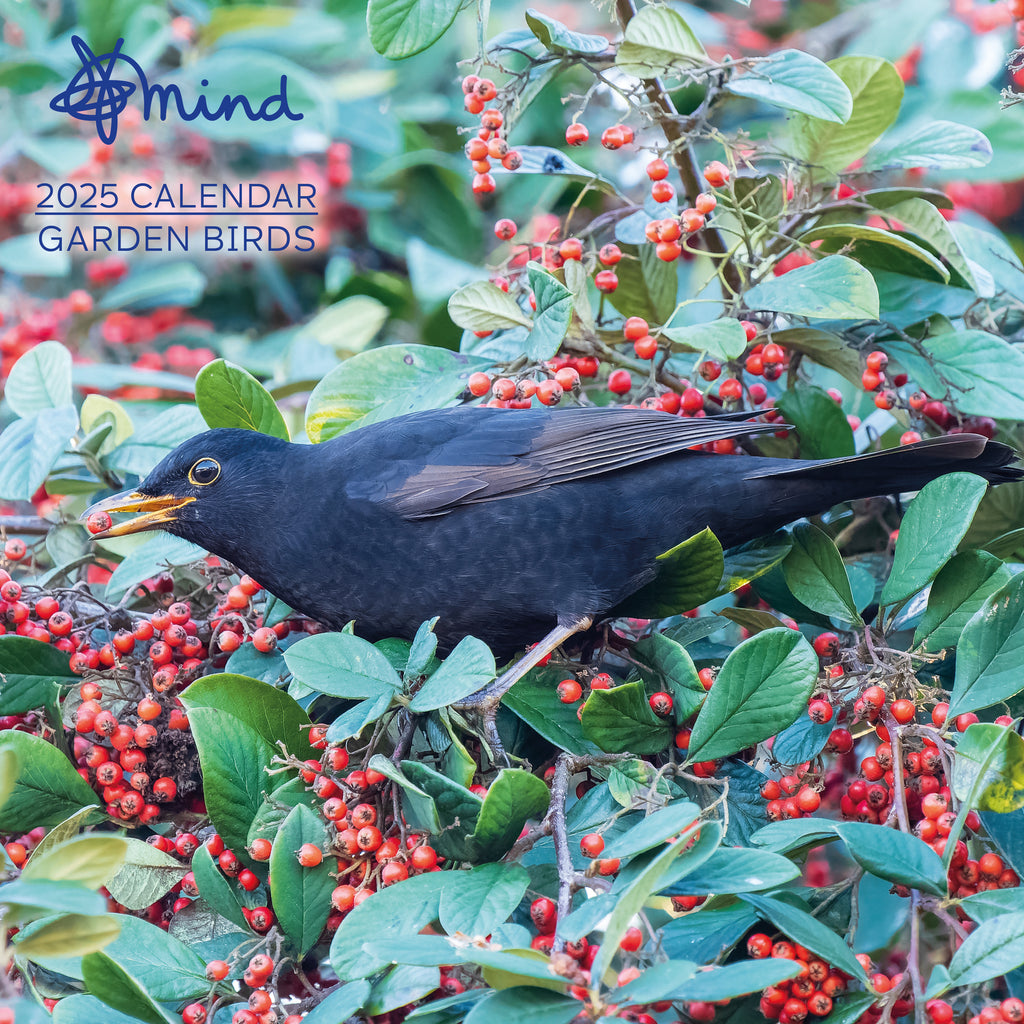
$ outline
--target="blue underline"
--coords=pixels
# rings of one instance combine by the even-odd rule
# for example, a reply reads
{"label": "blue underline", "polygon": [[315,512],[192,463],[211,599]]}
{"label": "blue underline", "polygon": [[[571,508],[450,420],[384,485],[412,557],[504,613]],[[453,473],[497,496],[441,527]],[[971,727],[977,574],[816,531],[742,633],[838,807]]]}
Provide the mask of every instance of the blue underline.
{"label": "blue underline", "polygon": [[177,217],[184,216],[257,216],[306,217],[319,215],[319,211],[272,211],[250,210],[161,211],[123,211],[119,210],[89,211],[69,210],[71,211],[34,211],[34,215],[47,217],[70,216],[96,217],[147,216]]}

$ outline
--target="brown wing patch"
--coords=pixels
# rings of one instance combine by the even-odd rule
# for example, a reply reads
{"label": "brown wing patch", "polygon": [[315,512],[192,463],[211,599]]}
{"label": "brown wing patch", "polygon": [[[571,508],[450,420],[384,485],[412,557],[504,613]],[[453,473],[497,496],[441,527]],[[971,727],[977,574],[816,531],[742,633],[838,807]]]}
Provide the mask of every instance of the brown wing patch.
{"label": "brown wing patch", "polygon": [[443,514],[460,505],[495,500],[626,468],[716,440],[774,432],[780,425],[718,420],[714,418],[686,419],[649,410],[581,409],[556,413],[535,433],[524,440],[521,451],[503,455],[492,464],[459,464],[459,453],[447,443],[435,451],[425,467],[416,472],[388,495],[387,505],[410,519]]}

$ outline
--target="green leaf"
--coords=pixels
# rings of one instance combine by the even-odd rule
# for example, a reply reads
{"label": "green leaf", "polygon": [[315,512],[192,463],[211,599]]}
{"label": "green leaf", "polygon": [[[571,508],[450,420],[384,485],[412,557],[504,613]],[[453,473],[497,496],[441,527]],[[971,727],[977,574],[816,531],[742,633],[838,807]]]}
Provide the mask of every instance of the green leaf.
{"label": "green leaf", "polygon": [[674,351],[705,353],[716,360],[725,361],[738,358],[746,350],[747,343],[745,330],[736,318],[721,318],[712,322],[679,327],[667,327],[662,329],[661,334],[672,342]]}
{"label": "green leaf", "polygon": [[670,998],[677,989],[696,973],[697,965],[688,961],[677,961],[670,960],[658,962],[645,968],[640,976],[624,986],[615,988],[615,997],[623,1003],[643,1003]]}
{"label": "green leaf", "polygon": [[320,344],[337,352],[351,354],[363,351],[379,332],[389,317],[390,311],[387,306],[368,295],[352,295],[323,309],[298,330],[296,337],[313,338]]}
{"label": "green leaf", "polygon": [[922,168],[943,169],[986,166],[992,159],[992,145],[983,133],[966,125],[944,120],[929,120],[914,127],[886,133],[868,152],[860,169],[865,172],[895,168]]}
{"label": "green leaf", "polygon": [[564,677],[564,673],[553,667],[535,668],[516,683],[503,699],[502,704],[549,742],[562,750],[579,755],[592,755],[601,753],[601,748],[586,738],[575,706],[561,703],[556,692],[557,683]]}
{"label": "green leaf", "polygon": [[853,113],[853,98],[848,87],[832,68],[804,51],[783,48],[754,64],[745,74],[730,79],[725,86],[726,92],[759,100],[784,109],[796,111],[826,121],[845,123]]}
{"label": "green leaf", "polygon": [[660,847],[684,830],[688,830],[699,821],[701,811],[698,806],[688,801],[677,801],[643,818],[624,833],[608,844],[601,856],[608,858],[629,858],[647,850]]}
{"label": "green leaf", "polygon": [[0,637],[0,715],[15,715],[43,707],[55,698],[61,685],[69,685],[76,678],[69,668],[70,656],[48,644],[25,637],[8,634]]}
{"label": "green leaf", "polygon": [[462,639],[439,667],[426,681],[413,697],[409,705],[410,710],[417,713],[435,710],[444,706],[455,703],[482,688],[496,677],[494,657],[486,644],[474,637],[468,636]]}
{"label": "green leaf", "polygon": [[1015,577],[988,598],[963,629],[957,651],[956,671],[950,704],[950,715],[955,715],[984,708],[1010,698],[1024,689],[1024,678],[1020,672],[1024,662],[1024,573]]}
{"label": "green leaf", "polygon": [[344,917],[332,940],[330,950],[331,965],[341,980],[346,981],[368,977],[390,965],[391,961],[365,951],[363,944],[414,935],[438,917],[442,890],[452,881],[447,872],[433,872],[412,877],[397,885],[379,890],[372,900],[358,905]]}
{"label": "green leaf", "polygon": [[201,899],[216,913],[239,927],[248,931],[249,926],[241,909],[241,905],[232,890],[231,885],[215,863],[205,844],[194,853],[191,863],[191,867]]}
{"label": "green leaf", "polygon": [[984,922],[968,935],[949,963],[950,984],[959,987],[979,984],[1007,973],[1024,964],[1024,914],[1007,914]]}
{"label": "green leaf", "polygon": [[632,682],[609,689],[592,691],[583,706],[581,718],[584,736],[604,751],[614,753],[629,751],[639,754],[661,752],[671,743],[672,731],[664,720],[657,717],[651,709],[642,682]]}
{"label": "green leaf", "polygon": [[362,352],[346,360],[323,377],[311,393],[306,407],[305,428],[311,441],[319,443],[353,428],[411,412],[437,408],[449,404],[465,390],[468,378],[475,371],[489,368],[492,364],[490,360],[423,345],[390,345]]}
{"label": "green leaf", "polygon": [[195,401],[209,428],[239,428],[273,436],[288,441],[289,435],[284,418],[267,389],[251,374],[243,368],[223,359],[218,359],[209,363],[200,370],[195,382]]}
{"label": "green leaf", "polygon": [[29,350],[17,360],[11,369],[4,388],[4,396],[11,408],[19,417],[26,418],[39,413],[59,409],[72,404],[71,365],[71,354],[64,345],[56,341],[44,341]]}
{"label": "green leaf", "polygon": [[[858,224],[835,223],[817,225],[799,235],[797,240],[805,245],[818,241],[826,241],[827,245],[822,247],[826,251],[834,251],[839,248],[856,256],[867,265],[878,265],[893,270],[891,263],[893,249],[906,254],[925,265],[945,282],[949,281],[950,275],[943,263],[928,250],[902,235],[882,228]],[[877,259],[871,258],[877,252]]]}
{"label": "green leaf", "polygon": [[330,632],[306,637],[289,647],[284,654],[285,663],[296,679],[313,689],[332,696],[348,699],[376,698],[388,692],[395,693],[401,688],[402,680],[385,656],[369,642],[350,633]]}
{"label": "green leaf", "polygon": [[959,905],[973,920],[979,923],[1008,913],[1024,914],[1024,893],[1018,888],[1012,889],[998,889],[978,892],[961,900]]}
{"label": "green leaf", "polygon": [[954,553],[958,544],[967,532],[974,514],[987,488],[984,478],[968,473],[950,473],[929,482],[912,501],[901,524],[896,545],[892,569],[881,593],[881,604],[890,605],[907,599],[931,581]]}
{"label": "green leaf", "polygon": [[856,386],[860,388],[862,371],[859,356],[856,350],[846,344],[841,336],[827,331],[806,327],[798,327],[774,332],[773,339],[779,344],[810,356],[817,364],[840,374]]}
{"label": "green leaf", "polygon": [[829,535],[811,524],[803,523],[796,526],[792,532],[793,546],[782,567],[788,586],[796,598],[816,612],[859,626],[863,624],[855,603],[846,569],[839,551]]}
{"label": "green leaf", "polygon": [[42,879],[65,882],[72,882],[94,889],[109,884],[126,859],[131,841],[116,835],[88,834],[75,837],[33,852],[20,876],[24,880]]}
{"label": "green leaf", "polygon": [[448,851],[464,860],[472,859],[475,852],[467,836],[475,828],[483,801],[479,796],[425,764],[403,760],[401,767],[405,781],[397,780],[406,790],[407,813],[415,826],[434,832],[437,838],[434,844],[444,856],[448,856]]}
{"label": "green leaf", "polygon": [[467,330],[479,331],[486,330],[500,330],[520,326],[532,329],[533,319],[523,311],[514,297],[489,281],[477,281],[469,284],[457,290],[450,298],[448,304],[449,315],[455,324]]}
{"label": "green leaf", "polygon": [[463,1020],[463,1024],[507,1024],[511,1020],[525,1024],[569,1024],[580,1012],[579,1001],[552,991],[534,987],[520,986],[492,992],[487,997],[476,1003]]}
{"label": "green leaf", "polygon": [[121,561],[107,582],[104,596],[109,600],[118,600],[143,581],[157,575],[168,567],[187,565],[201,561],[206,557],[206,550],[183,538],[160,533],[152,536],[136,547]]}
{"label": "green leaf", "polygon": [[[524,161],[519,169],[513,172],[517,178],[529,174],[553,175],[566,180],[588,184],[601,191],[614,195],[618,194],[613,182],[582,166],[567,156],[561,149],[545,146],[517,145],[516,150]],[[505,173],[500,166],[495,166],[491,172],[497,175]],[[616,269],[621,270],[623,264],[619,264]]]}
{"label": "green leaf", "polygon": [[989,597],[1012,579],[1012,574],[1001,559],[983,551],[965,550],[954,556],[939,572],[932,583],[925,612],[915,631],[914,644],[921,651],[933,652],[956,645],[964,627]]}
{"label": "green leaf", "polygon": [[399,964],[374,984],[370,997],[365,1002],[365,1014],[370,1015],[378,1015],[418,1001],[438,988],[440,977],[437,967]]}
{"label": "green leaf", "polygon": [[561,22],[532,8],[528,8],[525,14],[526,23],[533,33],[549,51],[556,53],[565,53],[577,55],[595,55],[603,53],[610,45],[604,36],[574,32]]}
{"label": "green leaf", "polygon": [[146,422],[104,459],[105,465],[119,472],[145,476],[160,461],[183,441],[206,429],[205,421],[193,404],[173,406]]}
{"label": "green leaf", "polygon": [[28,960],[44,959],[52,957],[74,957],[92,954],[108,945],[119,933],[122,923],[121,918],[94,912],[88,915],[66,913],[33,927],[30,934],[22,933],[23,937],[15,946],[19,957]]}
{"label": "green leaf", "polygon": [[323,849],[327,842],[324,821],[308,807],[299,804],[291,810],[274,840],[270,861],[270,889],[272,901],[282,930],[301,957],[315,945],[325,926],[331,907],[331,894],[336,884],[331,874],[333,866],[330,856],[314,867],[304,867],[298,863],[297,853],[302,844],[311,843]]}
{"label": "green leaf", "polygon": [[778,399],[776,404],[788,421],[796,427],[800,440],[800,453],[802,458],[815,459],[853,456],[855,450],[852,430],[841,405],[833,400],[822,388],[799,385],[784,392]]}
{"label": "green leaf", "polygon": [[702,865],[698,875],[688,875],[679,883],[662,890],[661,895],[706,895],[765,890],[783,886],[800,876],[800,870],[791,860],[778,854],[759,850],[734,847],[720,847],[712,853]]}
{"label": "green leaf", "polygon": [[394,698],[392,693],[386,691],[373,698],[367,699],[337,717],[331,724],[328,730],[327,739],[329,743],[339,743],[359,735],[366,726],[379,720],[390,708]]}
{"label": "green leaf", "polygon": [[0,242],[0,269],[11,275],[26,276],[67,277],[71,271],[71,259],[67,252],[55,251],[51,252],[41,249],[37,232],[9,237]]}
{"label": "green leaf", "polygon": [[573,311],[573,298],[570,290],[539,264],[532,261],[527,264],[528,283],[535,296],[536,310],[532,326],[523,346],[523,352],[532,361],[543,361],[555,355],[571,323]]}
{"label": "green leaf", "polygon": [[370,983],[362,980],[336,986],[331,989],[325,999],[303,1017],[304,1024],[335,1024],[339,1021],[346,1021],[360,1010],[370,995]]}
{"label": "green leaf", "polygon": [[102,915],[105,904],[103,898],[89,888],[76,882],[18,878],[5,884],[0,891],[0,905],[4,906],[12,924],[47,915],[66,913],[85,915]]}
{"label": "green leaf", "polygon": [[0,809],[4,805],[15,789],[16,781],[20,773],[21,762],[16,749],[0,747]]}
{"label": "green leaf", "polygon": [[736,998],[794,978],[802,968],[793,961],[764,960],[749,960],[717,966],[711,970],[699,972],[676,988],[674,998],[695,1001],[713,1001]]}
{"label": "green leaf", "polygon": [[134,978],[118,964],[102,952],[94,952],[84,957],[82,961],[82,971],[87,990],[106,1004],[147,1024],[176,1024],[175,1019],[168,1011],[164,1010],[139,981]]}
{"label": "green leaf", "polygon": [[731,592],[769,572],[785,558],[792,546],[791,536],[787,532],[781,531],[769,536],[758,538],[745,544],[730,548],[725,554],[723,576],[716,596]]}
{"label": "green leaf", "polygon": [[520,769],[503,769],[490,785],[479,812],[471,839],[476,850],[475,861],[496,861],[506,854],[519,836],[526,821],[531,818],[538,818],[547,811],[550,795],[547,785],[539,777]]}
{"label": "green leaf", "polygon": [[164,306],[193,307],[200,302],[206,287],[206,279],[193,262],[183,262],[163,263],[149,267],[136,267],[126,279],[110,288],[99,304],[100,309],[128,309],[138,311]]}
{"label": "green leaf", "polygon": [[832,823],[818,818],[790,819],[772,823],[761,828],[752,834],[750,841],[751,845],[762,846],[781,854],[788,854],[810,846],[814,846],[833,841],[837,835],[832,827]]}
{"label": "green leaf", "polygon": [[912,198],[885,207],[881,212],[883,217],[892,221],[904,231],[912,232],[937,251],[967,283],[969,287],[976,287],[973,270],[949,224],[934,205],[922,198]]}
{"label": "green leaf", "polygon": [[190,727],[198,749],[203,781],[204,801],[211,820],[228,847],[237,850],[244,849],[252,821],[268,793],[282,780],[280,776],[270,776],[266,772],[279,750],[242,720],[217,709],[199,706],[188,710]]}
{"label": "green leaf", "polygon": [[946,870],[940,857],[925,843],[917,837],[894,829],[873,827],[867,823],[847,821],[833,823],[834,829],[844,842],[851,857],[866,870],[880,878],[943,897],[947,890]]}
{"label": "green leaf", "polygon": [[769,278],[751,288],[744,297],[745,304],[751,310],[766,310],[811,318],[838,320],[876,320],[879,315],[879,300],[877,287],[871,273],[847,256],[831,255],[807,265],[795,268],[782,275]]}
{"label": "green leaf", "polygon": [[105,883],[112,897],[119,903],[133,911],[143,910],[161,898],[185,876],[187,869],[181,862],[146,842],[127,838],[121,841],[125,848],[122,858],[124,862],[117,874]]}
{"label": "green leaf", "polygon": [[308,738],[310,720],[306,712],[287,694],[260,680],[224,673],[206,676],[192,683],[181,698],[190,715],[195,709],[206,708],[235,717],[257,733],[269,744],[284,743],[290,753],[304,759],[313,755]]}
{"label": "green leaf", "polygon": [[730,653],[706,699],[693,728],[688,756],[688,762],[706,761],[730,755],[773,735],[790,724],[806,710],[807,702],[817,681],[818,659],[810,645],[798,632],[783,627],[760,633],[741,643]]}
{"label": "green leaf", "polygon": [[663,323],[671,317],[675,308],[678,283],[678,273],[674,264],[665,263],[657,257],[654,246],[646,243],[638,246],[624,243],[621,247],[624,257],[615,267],[619,283],[615,291],[606,294],[605,299],[617,310],[625,316],[637,315],[642,317],[652,324]]}
{"label": "green leaf", "polygon": [[[593,979],[601,979],[614,958],[619,943],[633,919],[649,898],[659,888],[659,882],[668,871],[676,866],[676,860],[693,856],[696,846],[686,851],[697,830],[696,826],[685,831],[673,842],[651,857],[629,882],[622,891],[615,909],[608,917],[599,951],[592,965],[591,971]],[[709,835],[716,834],[720,837],[721,831],[719,823],[712,821],[700,823],[700,829]]]}
{"label": "green leaf", "polygon": [[673,697],[673,717],[676,722],[683,722],[697,711],[705,698],[706,692],[691,657],[679,643],[664,634],[655,633],[636,644],[632,655],[637,659],[638,667],[645,681],[659,689],[666,689]]}
{"label": "green leaf", "polygon": [[371,44],[378,53],[392,60],[404,59],[422,51],[439,39],[451,25],[461,6],[458,0],[369,0],[367,8],[367,25]]}
{"label": "green leaf", "polygon": [[[38,736],[18,731],[8,730],[0,735],[0,750],[12,750],[20,766],[20,772],[9,796],[0,809],[0,831],[7,833],[23,833],[39,826],[47,827],[58,824],[71,813],[95,802],[96,794],[80,776],[65,755]],[[96,814],[96,820],[103,816]]]}
{"label": "green leaf", "polygon": [[983,811],[1006,813],[1017,811],[1024,805],[1024,739],[1009,727],[985,723],[975,723],[970,726],[957,744],[953,768],[952,788],[959,799],[969,807]]}
{"label": "green leaf", "polygon": [[131,436],[134,431],[134,425],[128,412],[121,404],[104,395],[93,393],[86,396],[82,404],[81,413],[81,429],[87,434],[105,423],[111,423],[111,431],[98,450],[97,454],[104,455]]}
{"label": "green leaf", "polygon": [[863,981],[866,977],[864,970],[846,943],[827,926],[807,912],[794,897],[794,904],[785,899],[753,894],[742,894],[740,898],[755,907],[763,918],[771,923],[793,941],[803,945],[823,959],[854,977]]}
{"label": "green leaf", "polygon": [[44,482],[77,430],[78,418],[74,406],[69,405],[60,409],[44,411],[25,419],[19,419],[8,425],[0,435],[0,497],[29,502]]}
{"label": "green leaf", "polygon": [[139,918],[125,916],[118,938],[104,949],[104,954],[143,987],[153,999],[161,1002],[182,1000],[198,997],[209,991],[210,983],[205,974],[205,961],[185,943],[152,924]]}
{"label": "green leaf", "polygon": [[817,723],[812,721],[808,715],[801,715],[794,723],[776,735],[772,748],[772,758],[784,765],[798,765],[813,758],[825,748],[834,723]]}
{"label": "green leaf", "polygon": [[930,394],[945,394],[949,389],[958,410],[966,415],[990,415],[995,409],[1001,419],[1024,419],[1024,356],[1018,348],[993,334],[978,330],[946,332],[929,336],[916,347],[907,342],[886,342],[881,347]]}
{"label": "green leaf", "polygon": [[828,66],[847,86],[853,101],[852,112],[841,124],[799,114],[792,120],[793,132],[792,155],[808,164],[822,166],[829,172],[838,173],[863,156],[875,141],[894,121],[900,108],[905,86],[893,64],[878,58],[862,56],[844,56],[829,62]]}
{"label": "green leaf", "polygon": [[723,577],[724,559],[721,544],[708,527],[657,557],[658,574],[655,579],[630,595],[616,606],[612,613],[616,617],[662,618],[689,611],[713,597]]}
{"label": "green leaf", "polygon": [[629,21],[615,59],[616,66],[625,74],[644,79],[662,76],[677,78],[679,69],[703,64],[708,58],[705,50],[682,16],[675,10],[666,6],[642,7]]}
{"label": "green leaf", "polygon": [[493,863],[476,867],[459,875],[459,885],[447,887],[442,893],[439,910],[439,921],[449,936],[459,932],[469,936],[487,936],[505,921],[521,902],[529,883],[529,876],[524,868],[516,864]]}

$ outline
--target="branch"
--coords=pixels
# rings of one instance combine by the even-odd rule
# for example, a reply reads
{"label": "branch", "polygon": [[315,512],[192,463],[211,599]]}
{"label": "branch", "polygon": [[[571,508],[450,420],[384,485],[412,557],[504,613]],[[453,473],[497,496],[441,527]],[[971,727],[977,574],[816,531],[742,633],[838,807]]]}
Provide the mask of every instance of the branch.
{"label": "branch", "polygon": [[[692,202],[702,190],[700,173],[693,150],[687,140],[680,116],[659,77],[641,80],[649,101],[662,112],[658,121],[667,139],[672,145],[672,158],[678,172],[687,198]],[[723,257],[728,256],[729,250],[720,232],[714,226],[707,226],[698,233],[697,237],[706,251]],[[735,293],[742,291],[742,280],[733,262],[727,259],[722,269],[725,283]],[[615,6],[618,19],[624,30],[637,11],[633,0],[616,0]]]}

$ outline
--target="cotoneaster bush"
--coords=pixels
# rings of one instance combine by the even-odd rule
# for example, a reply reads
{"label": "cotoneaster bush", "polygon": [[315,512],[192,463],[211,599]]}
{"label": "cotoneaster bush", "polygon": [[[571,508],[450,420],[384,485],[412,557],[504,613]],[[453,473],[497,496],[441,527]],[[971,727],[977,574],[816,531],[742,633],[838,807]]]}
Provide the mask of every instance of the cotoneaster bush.
{"label": "cotoneaster bush", "polygon": [[[204,552],[170,536],[91,541],[106,521],[75,522],[90,498],[139,479],[168,449],[209,423],[323,441],[400,395],[403,410],[464,401],[502,406],[625,403],[688,417],[740,409],[779,425],[773,437],[712,448],[818,459],[968,430],[1022,445],[1024,272],[1009,238],[976,214],[1007,222],[1019,205],[1019,152],[995,119],[954,91],[948,47],[922,23],[836,36],[828,60],[769,41],[765,12],[715,16],[683,4],[615,5],[614,22],[569,25],[535,9],[480,10],[479,47],[454,4],[407,0],[401,33],[386,1],[359,11],[308,12],[323,38],[354,25],[390,61],[399,101],[424,88],[423,67],[446,107],[427,127],[384,108],[281,175],[316,176],[327,192],[327,264],[140,266],[115,255],[15,279],[3,245],[5,429],[0,438],[0,496],[7,500],[0,592],[0,825],[3,841],[0,1021],[324,1024],[352,1019],[426,1024],[601,1021],[1015,1022],[1024,1019],[1024,808],[1023,489],[958,474],[933,482],[909,502],[867,501],[723,554],[712,535],[697,535],[675,559],[689,586],[613,623],[596,649],[557,652],[507,694],[497,724],[512,766],[493,756],[479,723],[449,705],[495,676],[494,658],[471,638],[439,662],[431,621],[409,642],[326,632]],[[88,146],[81,173],[148,174],[157,158],[204,170],[222,155],[216,141],[124,119],[126,146]],[[959,6],[939,21],[982,69],[1001,33],[1010,48],[1018,5]],[[170,66],[224,34],[267,27],[257,9],[214,8],[209,35],[187,17],[167,21]],[[33,203],[27,172],[0,190],[6,232],[16,242]],[[321,72],[330,59],[274,22],[294,58]],[[4,41],[30,52],[42,36],[12,21]],[[522,551],[493,553],[481,573],[514,572]],[[1016,77],[988,68],[1012,105]]]}

